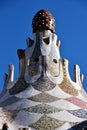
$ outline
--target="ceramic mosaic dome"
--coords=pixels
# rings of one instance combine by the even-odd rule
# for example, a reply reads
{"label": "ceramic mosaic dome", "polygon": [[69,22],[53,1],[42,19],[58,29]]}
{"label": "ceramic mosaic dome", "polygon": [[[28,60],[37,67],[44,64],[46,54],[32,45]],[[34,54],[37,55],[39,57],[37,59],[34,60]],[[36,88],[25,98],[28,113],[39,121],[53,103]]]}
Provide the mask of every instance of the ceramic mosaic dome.
{"label": "ceramic mosaic dome", "polygon": [[[2,91],[0,95],[0,130],[86,130],[87,128],[87,94],[84,89],[82,84],[83,80],[83,76],[80,72],[80,67],[77,65],[74,66],[74,80],[71,80],[68,69],[68,60],[60,57],[60,53],[59,49],[60,41],[57,37],[57,36],[54,32],[54,24],[52,28],[49,26],[47,29],[47,26],[45,22],[44,23],[45,27],[43,28],[41,24],[41,31],[38,24],[38,27],[36,27],[36,20],[33,24],[34,39],[27,38],[26,43],[27,41],[27,48],[25,49],[19,49],[17,50],[19,61],[19,74],[15,81],[14,78],[14,65],[12,64],[11,63],[8,67],[9,73],[4,75],[4,86]],[[53,19],[53,18],[47,10],[42,10],[43,13],[44,11],[47,18],[48,14],[51,19]],[[41,19],[43,14],[44,13],[40,14]],[[34,21],[36,16],[36,14],[33,20]],[[49,21],[48,21],[48,25],[51,22]],[[41,11],[39,11],[38,16]]]}
{"label": "ceramic mosaic dome", "polygon": [[54,32],[55,30],[55,20],[51,13],[47,10],[43,10],[45,9],[38,11],[34,17],[32,21],[33,34],[34,33],[37,31],[50,30],[52,31],[50,32]]}

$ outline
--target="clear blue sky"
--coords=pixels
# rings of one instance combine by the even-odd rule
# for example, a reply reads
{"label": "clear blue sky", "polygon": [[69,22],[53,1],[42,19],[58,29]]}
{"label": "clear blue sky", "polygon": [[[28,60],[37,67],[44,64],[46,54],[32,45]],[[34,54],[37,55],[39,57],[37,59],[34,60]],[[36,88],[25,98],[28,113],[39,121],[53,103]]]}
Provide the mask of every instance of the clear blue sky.
{"label": "clear blue sky", "polygon": [[61,41],[60,51],[61,53],[61,57],[65,58],[69,60],[69,65],[70,73],[73,79],[73,68],[74,64],[78,64],[79,65],[81,69],[81,73],[85,74],[84,75],[84,82],[83,82],[85,90],[87,91],[87,0],[0,0],[0,90],[2,90],[3,86],[3,77],[4,73],[8,73],[8,64],[12,64],[13,63],[15,67],[15,79],[17,78],[19,65],[19,61],[17,55],[17,49],[24,49],[27,47],[26,42],[26,38],[29,37],[33,38],[32,32],[32,28],[31,23],[32,25],[32,19],[36,12],[41,9],[46,9],[50,11],[53,15],[55,17],[56,23],[56,33]]}

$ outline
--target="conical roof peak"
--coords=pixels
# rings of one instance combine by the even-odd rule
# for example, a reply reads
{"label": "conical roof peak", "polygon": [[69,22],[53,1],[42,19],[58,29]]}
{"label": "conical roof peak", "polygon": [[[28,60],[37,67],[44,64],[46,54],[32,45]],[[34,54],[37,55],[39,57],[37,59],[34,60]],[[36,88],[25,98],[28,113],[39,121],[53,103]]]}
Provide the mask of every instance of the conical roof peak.
{"label": "conical roof peak", "polygon": [[54,32],[55,30],[55,20],[51,13],[47,10],[43,9],[41,10],[39,10],[35,15],[32,21],[33,34],[34,33],[37,31],[47,30],[51,30],[51,32]]}

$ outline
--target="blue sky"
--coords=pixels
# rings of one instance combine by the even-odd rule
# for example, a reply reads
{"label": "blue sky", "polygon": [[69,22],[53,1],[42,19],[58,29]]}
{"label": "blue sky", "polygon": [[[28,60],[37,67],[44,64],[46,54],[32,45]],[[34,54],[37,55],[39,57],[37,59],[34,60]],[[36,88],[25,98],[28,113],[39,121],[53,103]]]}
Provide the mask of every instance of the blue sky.
{"label": "blue sky", "polygon": [[19,67],[19,62],[17,54],[17,49],[24,49],[27,47],[26,42],[26,38],[29,37],[33,38],[32,32],[32,28],[31,23],[32,25],[32,19],[36,12],[41,9],[46,9],[50,11],[53,15],[56,21],[56,33],[61,42],[60,51],[61,57],[65,58],[69,60],[69,68],[72,79],[73,79],[73,70],[74,64],[78,64],[79,65],[81,69],[81,73],[85,74],[84,75],[84,80],[83,84],[86,91],[87,91],[87,0],[0,0],[0,91],[2,90],[3,86],[3,79],[4,73],[8,73],[8,64],[14,64],[15,70],[15,79],[17,78]]}

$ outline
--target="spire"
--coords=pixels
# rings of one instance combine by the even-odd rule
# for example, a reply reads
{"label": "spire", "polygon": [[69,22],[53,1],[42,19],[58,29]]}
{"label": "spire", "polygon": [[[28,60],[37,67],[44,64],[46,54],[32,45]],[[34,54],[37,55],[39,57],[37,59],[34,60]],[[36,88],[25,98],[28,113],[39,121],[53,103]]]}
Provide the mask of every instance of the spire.
{"label": "spire", "polygon": [[6,129],[7,130],[6,125],[7,124],[9,130],[23,130],[27,129],[36,130],[65,130],[69,129],[76,130],[81,130],[87,126],[87,95],[84,91],[82,83],[83,79],[83,75],[80,74],[80,67],[77,65],[74,66],[74,82],[70,77],[68,66],[68,60],[60,57],[60,52],[59,50],[60,42],[57,38],[57,35],[54,33],[55,29],[55,21],[52,15],[49,11],[45,10],[41,10],[37,12],[32,21],[32,26],[34,35],[34,39],[27,38],[26,43],[27,41],[27,48],[22,50],[23,49],[19,49],[17,50],[19,61],[19,73],[18,77],[15,81],[14,78],[14,68],[13,64],[8,65],[9,73],[5,75],[4,82],[4,88],[1,95],[0,96],[0,129]]}

